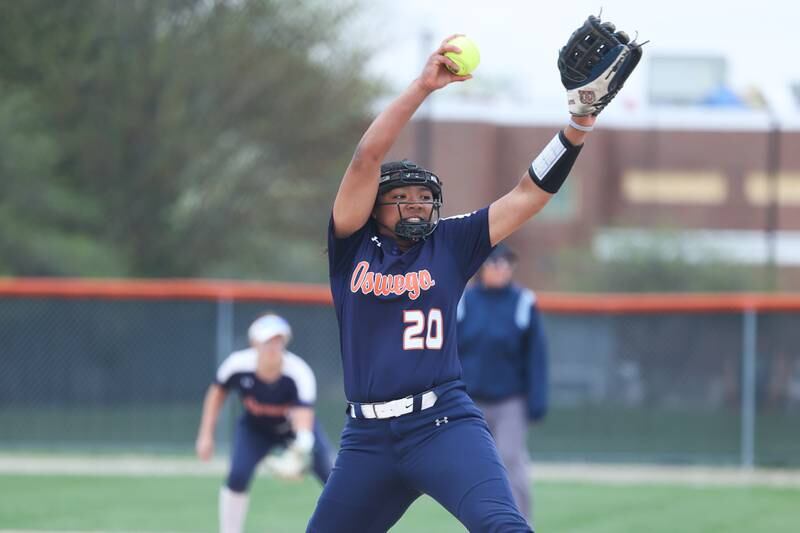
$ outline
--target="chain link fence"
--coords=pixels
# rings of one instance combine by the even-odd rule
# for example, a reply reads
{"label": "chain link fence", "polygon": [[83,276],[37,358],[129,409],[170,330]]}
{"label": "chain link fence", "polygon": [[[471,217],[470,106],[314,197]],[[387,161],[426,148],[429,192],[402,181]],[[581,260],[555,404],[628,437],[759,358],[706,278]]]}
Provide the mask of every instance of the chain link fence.
{"label": "chain link fence", "polygon": [[[319,392],[318,415],[335,443],[344,422],[344,401],[337,325],[334,311],[324,300],[290,303],[287,298],[253,297],[135,297],[135,291],[127,296],[12,294],[0,295],[0,450],[192,453],[204,395],[220,361],[232,351],[247,347],[246,329],[254,318],[268,309],[287,317],[296,333],[290,349],[308,361],[316,373]],[[800,332],[797,327],[798,311],[756,312],[736,309],[699,312],[664,310],[599,312],[548,309],[547,298],[540,298],[551,356],[550,385],[551,407],[548,418],[530,429],[530,449],[535,460],[563,460],[800,466],[796,445],[800,440]],[[240,409],[237,401],[229,400],[217,432],[222,449],[229,443],[233,423]]]}

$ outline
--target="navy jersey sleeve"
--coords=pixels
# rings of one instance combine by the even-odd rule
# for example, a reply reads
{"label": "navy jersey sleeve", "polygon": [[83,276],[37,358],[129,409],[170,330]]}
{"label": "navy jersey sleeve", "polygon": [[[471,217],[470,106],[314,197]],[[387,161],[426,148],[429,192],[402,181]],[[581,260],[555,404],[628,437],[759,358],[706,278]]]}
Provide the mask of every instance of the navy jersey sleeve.
{"label": "navy jersey sleeve", "polygon": [[472,213],[445,218],[440,222],[441,228],[446,233],[445,237],[447,244],[451,249],[463,274],[465,280],[470,279],[478,270],[492,250],[489,234],[488,206]]}
{"label": "navy jersey sleeve", "polygon": [[316,400],[316,382],[314,374],[309,365],[298,356],[288,351],[284,357],[283,374],[294,381],[297,394],[293,401],[296,405],[312,407]]}
{"label": "navy jersey sleeve", "polygon": [[349,266],[358,249],[360,243],[369,225],[369,221],[352,235],[344,238],[336,238],[334,232],[334,224],[333,215],[331,215],[328,228],[328,254],[329,268],[331,273],[338,273],[340,270]]}

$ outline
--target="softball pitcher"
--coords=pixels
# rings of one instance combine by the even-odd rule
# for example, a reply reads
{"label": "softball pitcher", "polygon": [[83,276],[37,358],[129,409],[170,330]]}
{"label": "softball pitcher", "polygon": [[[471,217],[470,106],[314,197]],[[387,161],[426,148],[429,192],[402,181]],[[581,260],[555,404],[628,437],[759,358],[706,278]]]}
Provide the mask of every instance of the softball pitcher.
{"label": "softball pitcher", "polygon": [[[515,188],[489,206],[472,213],[439,220],[443,184],[436,174],[407,160],[381,164],[398,135],[424,100],[434,91],[472,77],[453,74],[459,68],[444,53],[461,51],[449,42],[447,38],[429,58],[420,76],[373,121],[360,141],[339,187],[328,229],[330,284],[339,325],[348,416],[335,465],[308,525],[307,532],[386,532],[422,493],[430,495],[472,532],[532,532],[514,502],[508,479],[483,416],[465,392],[457,350],[456,309],[465,286],[495,246],[543,208],[565,180],[600,109],[608,103],[609,84],[625,70],[620,49],[595,66],[601,69],[590,81],[609,71],[596,92],[596,107],[585,102],[569,106],[573,116],[536,157]],[[596,89],[592,84],[580,86],[587,91]]]}

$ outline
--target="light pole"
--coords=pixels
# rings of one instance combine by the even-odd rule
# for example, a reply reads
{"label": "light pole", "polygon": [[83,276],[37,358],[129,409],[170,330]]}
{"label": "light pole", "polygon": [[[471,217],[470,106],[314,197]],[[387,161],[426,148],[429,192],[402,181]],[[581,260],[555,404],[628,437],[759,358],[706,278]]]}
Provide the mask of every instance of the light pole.
{"label": "light pole", "polygon": [[766,163],[767,197],[765,228],[765,237],[767,250],[766,281],[767,289],[773,293],[777,288],[777,233],[779,226],[779,185],[781,129],[777,115],[768,101],[766,107],[769,123],[769,128],[767,134],[767,156]]}
{"label": "light pole", "polygon": [[[415,126],[415,157],[418,164],[425,168],[431,168],[432,162],[432,105],[433,95],[430,95],[423,103],[418,111],[418,115]],[[433,36],[431,30],[423,30],[420,34],[420,43],[423,66],[424,65],[432,48]]]}

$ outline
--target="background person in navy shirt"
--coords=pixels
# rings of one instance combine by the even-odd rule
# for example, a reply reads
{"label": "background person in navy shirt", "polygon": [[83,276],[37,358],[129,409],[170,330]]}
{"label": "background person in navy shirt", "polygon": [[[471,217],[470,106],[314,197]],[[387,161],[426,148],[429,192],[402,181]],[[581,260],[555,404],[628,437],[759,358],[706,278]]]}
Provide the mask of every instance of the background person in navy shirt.
{"label": "background person in navy shirt", "polygon": [[231,353],[218,368],[215,380],[206,393],[196,445],[197,456],[203,460],[210,460],[214,450],[214,432],[220,411],[229,391],[233,389],[239,393],[244,410],[238,422],[233,442],[230,469],[225,485],[220,489],[219,506],[220,533],[242,533],[247,511],[249,486],[257,466],[270,451],[277,450],[281,452],[267,458],[268,470],[281,478],[300,478],[310,465],[319,480],[324,484],[330,475],[332,451],[327,438],[315,418],[313,406],[316,399],[316,381],[311,368],[298,356],[285,349],[292,336],[290,325],[278,315],[267,313],[253,322],[248,331],[251,348]]}
{"label": "background person in navy shirt", "polygon": [[531,505],[527,435],[528,421],[538,421],[546,415],[548,394],[548,356],[545,336],[533,292],[511,282],[517,256],[507,247],[501,243],[494,250],[480,270],[477,281],[466,289],[458,307],[458,348],[463,371],[462,377],[469,393],[483,413],[495,440],[502,460],[507,469],[515,502],[525,517],[531,521]]}

